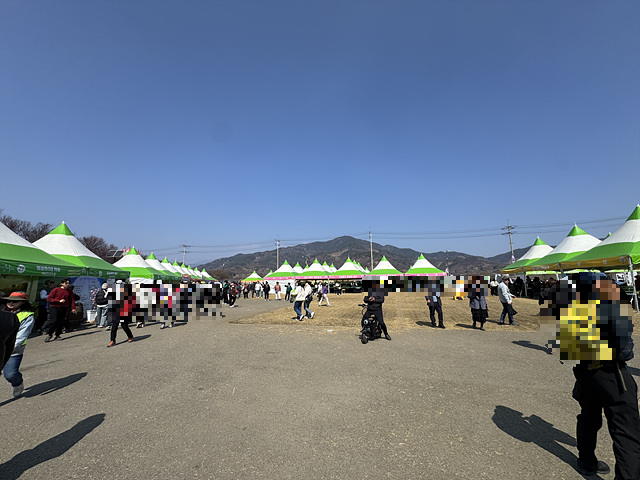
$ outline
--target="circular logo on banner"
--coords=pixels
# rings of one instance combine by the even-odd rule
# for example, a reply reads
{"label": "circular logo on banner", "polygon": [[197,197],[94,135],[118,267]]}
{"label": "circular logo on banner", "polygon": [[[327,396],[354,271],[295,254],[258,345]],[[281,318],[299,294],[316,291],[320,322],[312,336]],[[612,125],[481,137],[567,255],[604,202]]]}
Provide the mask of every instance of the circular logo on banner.
{"label": "circular logo on banner", "polygon": [[24,265],[20,264],[17,267],[17,272],[21,274],[25,272],[26,269]]}

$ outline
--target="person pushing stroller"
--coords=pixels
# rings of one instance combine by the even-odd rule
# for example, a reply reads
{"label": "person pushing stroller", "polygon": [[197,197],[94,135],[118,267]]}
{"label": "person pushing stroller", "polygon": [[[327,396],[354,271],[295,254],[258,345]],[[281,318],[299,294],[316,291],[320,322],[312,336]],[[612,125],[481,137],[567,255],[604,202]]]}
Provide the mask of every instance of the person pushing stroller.
{"label": "person pushing stroller", "polygon": [[384,323],[382,305],[384,302],[384,291],[380,288],[373,288],[368,290],[367,294],[364,298],[364,302],[367,306],[366,311],[361,320],[361,327],[364,328],[364,321],[371,313],[375,314],[384,335],[387,340],[392,340],[387,330],[386,324]]}

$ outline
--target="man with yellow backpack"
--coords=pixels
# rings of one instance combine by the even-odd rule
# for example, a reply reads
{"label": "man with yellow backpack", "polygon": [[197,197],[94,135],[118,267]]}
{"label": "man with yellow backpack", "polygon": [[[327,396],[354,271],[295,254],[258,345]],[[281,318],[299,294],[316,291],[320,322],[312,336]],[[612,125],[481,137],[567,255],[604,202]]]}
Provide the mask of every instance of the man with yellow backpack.
{"label": "man with yellow backpack", "polygon": [[598,431],[602,425],[602,411],[605,415],[615,454],[615,480],[640,480],[640,421],[636,383],[626,367],[626,361],[633,359],[632,320],[630,306],[620,304],[620,291],[616,284],[603,273],[584,272],[572,275],[567,279],[561,279],[549,293],[549,299],[541,309],[541,327],[554,326],[555,338],[552,342],[554,348],[559,349],[561,360],[578,362],[573,370],[576,381],[572,396],[580,403],[581,411],[577,418],[577,446],[579,454],[576,470],[583,475],[606,474],[611,470],[605,462],[597,460],[595,453]]}

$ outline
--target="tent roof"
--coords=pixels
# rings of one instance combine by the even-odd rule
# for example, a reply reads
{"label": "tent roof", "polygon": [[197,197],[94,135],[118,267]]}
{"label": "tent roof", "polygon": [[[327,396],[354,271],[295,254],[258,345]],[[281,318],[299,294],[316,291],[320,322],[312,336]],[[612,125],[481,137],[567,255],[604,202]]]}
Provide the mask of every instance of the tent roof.
{"label": "tent roof", "polygon": [[154,255],[152,252],[147,258],[145,262],[152,268],[159,271],[167,277],[171,277],[176,278],[181,276],[177,273],[167,268],[168,262],[165,264],[161,263]]}
{"label": "tent roof", "polygon": [[131,250],[115,263],[116,266],[130,272],[132,277],[141,278],[153,279],[154,276],[161,277],[166,276],[166,273],[157,270],[146,263],[144,259],[140,256],[135,248],[131,248]]}
{"label": "tent roof", "polygon": [[527,252],[515,262],[500,270],[504,273],[509,272],[526,270],[527,265],[551,252],[554,249],[548,245],[537,236],[537,239]]}
{"label": "tent roof", "polygon": [[316,259],[308,269],[307,269],[297,278],[306,279],[320,279],[327,278],[328,274],[322,267],[319,261]]}
{"label": "tent roof", "polygon": [[572,268],[586,268],[591,267],[604,268],[614,266],[628,266],[630,256],[632,264],[640,264],[640,205],[638,205],[620,228],[591,249],[571,259],[568,265]]}
{"label": "tent roof", "polygon": [[43,237],[36,241],[33,245],[56,257],[73,264],[82,267],[87,267],[87,275],[94,276],[106,278],[127,278],[129,273],[109,263],[96,255],[83,245],[72,233],[64,221],[59,226]]}
{"label": "tent roof", "polygon": [[259,276],[255,270],[254,269],[253,273],[243,280],[245,282],[259,281],[263,280],[263,278]]}
{"label": "tent roof", "polygon": [[400,271],[399,271],[387,260],[385,256],[383,256],[382,259],[370,273],[370,275],[402,275]]}
{"label": "tent roof", "polygon": [[438,269],[425,258],[423,254],[421,254],[413,265],[406,273],[408,275],[433,275],[444,274],[444,272]]}
{"label": "tent roof", "polygon": [[350,258],[348,257],[344,264],[331,275],[331,278],[362,278],[362,273],[356,266]]}
{"label": "tent roof", "polygon": [[528,264],[527,267],[540,267],[539,270],[548,270],[563,269],[563,263],[580,254],[592,248],[601,241],[594,237],[575,225],[562,242],[556,246],[553,250],[543,257]]}
{"label": "tent roof", "polygon": [[80,276],[86,273],[84,268],[56,257],[40,249],[18,235],[0,221],[0,264],[4,274],[31,276],[63,277],[68,276]]}

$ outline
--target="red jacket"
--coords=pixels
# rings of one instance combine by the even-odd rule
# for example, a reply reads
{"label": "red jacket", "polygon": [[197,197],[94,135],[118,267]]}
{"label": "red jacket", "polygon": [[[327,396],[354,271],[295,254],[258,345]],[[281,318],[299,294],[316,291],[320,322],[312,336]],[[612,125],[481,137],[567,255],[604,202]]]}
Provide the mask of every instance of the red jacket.
{"label": "red jacket", "polygon": [[[48,295],[47,300],[51,307],[62,308],[68,308],[75,309],[75,300],[73,295],[68,289],[64,289],[61,287],[57,287],[52,290]],[[61,302],[62,298],[66,301]]]}

